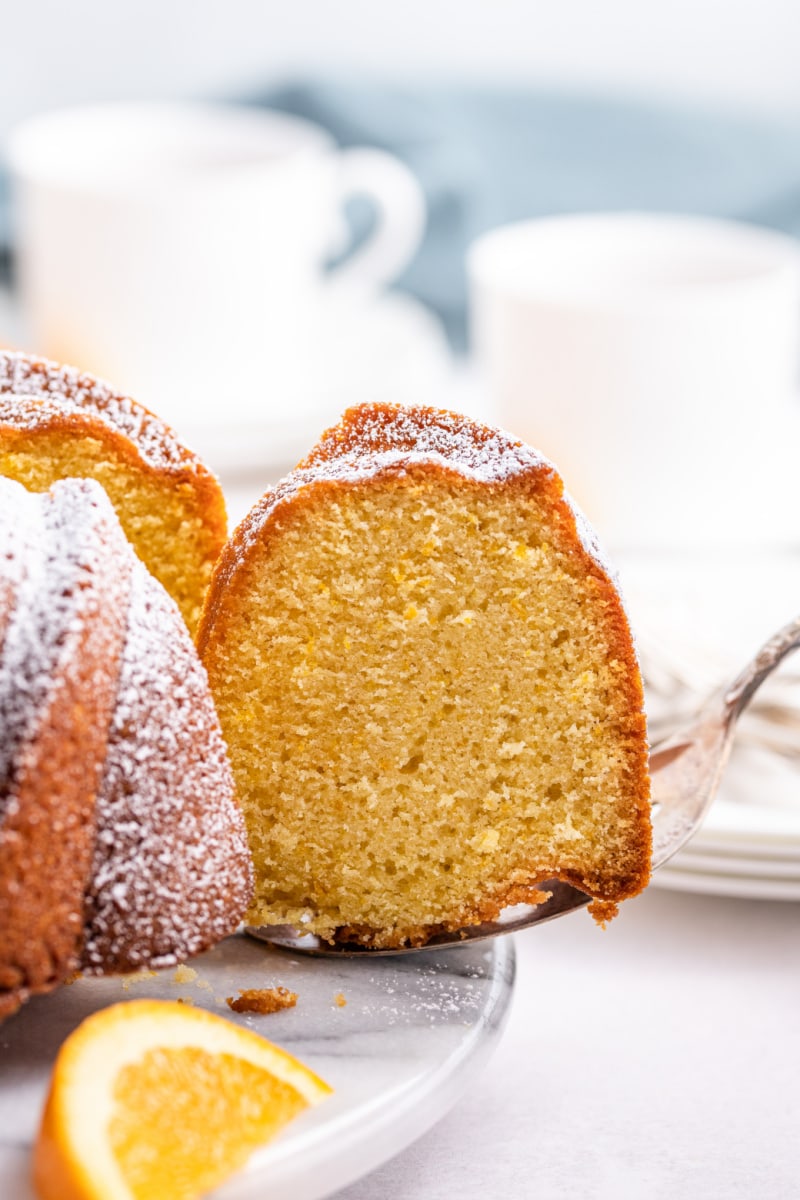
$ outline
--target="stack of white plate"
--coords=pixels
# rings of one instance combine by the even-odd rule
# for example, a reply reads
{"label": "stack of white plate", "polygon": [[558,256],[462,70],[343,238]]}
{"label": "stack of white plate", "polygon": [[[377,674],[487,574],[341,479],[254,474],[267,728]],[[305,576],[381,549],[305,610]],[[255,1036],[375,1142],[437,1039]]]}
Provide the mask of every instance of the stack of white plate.
{"label": "stack of white plate", "polygon": [[[740,554],[622,556],[619,566],[641,655],[652,742],[656,742],[687,724],[706,698],[730,680],[768,637],[800,612],[800,553],[771,554],[746,549]],[[702,826],[689,844],[653,876],[653,885],[699,893],[779,900],[800,900],[800,655],[797,651],[763,687],[739,722],[733,751],[718,794]]]}
{"label": "stack of white plate", "polygon": [[749,745],[735,751],[718,796],[702,827],[687,846],[655,874],[653,883],[666,888],[721,895],[783,900],[800,900],[800,772],[797,765],[783,761],[774,754]]}

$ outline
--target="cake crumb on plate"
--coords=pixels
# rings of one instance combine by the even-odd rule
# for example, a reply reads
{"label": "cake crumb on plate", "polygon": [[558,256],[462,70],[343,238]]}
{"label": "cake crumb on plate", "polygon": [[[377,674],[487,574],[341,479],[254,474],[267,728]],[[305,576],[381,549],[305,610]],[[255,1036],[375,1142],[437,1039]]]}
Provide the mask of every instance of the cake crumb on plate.
{"label": "cake crumb on plate", "polygon": [[296,1006],[298,994],[282,986],[276,986],[271,988],[257,989],[240,989],[238,998],[226,997],[226,1003],[234,1011],[240,1013],[246,1012],[264,1014],[275,1012]]}
{"label": "cake crumb on plate", "polygon": [[198,972],[193,968],[189,967],[184,964],[180,964],[175,971],[173,978],[173,982],[179,983],[194,982],[198,977]]}

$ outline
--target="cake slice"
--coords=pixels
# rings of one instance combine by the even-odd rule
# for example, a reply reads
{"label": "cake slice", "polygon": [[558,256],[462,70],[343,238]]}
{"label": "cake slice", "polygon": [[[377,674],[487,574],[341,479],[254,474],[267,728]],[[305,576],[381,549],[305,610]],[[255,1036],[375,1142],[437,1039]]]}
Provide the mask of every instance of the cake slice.
{"label": "cake slice", "polygon": [[69,477],[95,478],[104,488],[135,551],[176,602],[191,632],[195,631],[213,566],[227,534],[224,500],[216,478],[195,455],[182,446],[172,430],[136,401],[115,392],[92,376],[47,361],[0,350],[0,474],[17,480],[31,491],[44,491],[56,480]]}
{"label": "cake slice", "polygon": [[215,571],[198,637],[229,751],[255,864],[256,896],[248,920],[262,925],[292,923],[328,939],[342,938],[378,948],[422,944],[434,934],[495,918],[506,905],[541,899],[543,882],[558,877],[595,897],[594,914],[603,921],[648,882],[651,844],[647,742],[641,681],[623,605],[591,531],[573,507],[552,464],[505,434],[444,411],[367,405],[349,411],[290,476],[263,497],[228,542]]}

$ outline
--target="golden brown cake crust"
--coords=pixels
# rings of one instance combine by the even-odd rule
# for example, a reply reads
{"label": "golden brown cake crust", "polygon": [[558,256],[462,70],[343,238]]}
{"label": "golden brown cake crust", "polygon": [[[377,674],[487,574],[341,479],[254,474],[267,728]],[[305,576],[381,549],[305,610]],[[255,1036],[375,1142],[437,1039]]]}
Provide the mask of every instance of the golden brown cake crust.
{"label": "golden brown cake crust", "polygon": [[282,986],[276,986],[271,988],[257,989],[240,989],[238,997],[227,997],[226,1002],[229,1008],[238,1013],[254,1013],[264,1015],[276,1012],[296,1006],[298,994]]}
{"label": "golden brown cake crust", "polygon": [[219,557],[206,601],[197,640],[201,655],[227,587],[240,570],[245,569],[252,544],[284,526],[300,508],[334,496],[338,490],[369,480],[381,485],[415,470],[441,477],[450,472],[482,489],[503,489],[512,485],[523,494],[540,493],[549,496],[560,525],[589,572],[606,585],[621,619],[620,636],[629,649],[624,661],[635,661],[628,622],[606,561],[590,525],[566,492],[555,467],[535,450],[500,430],[485,426],[467,417],[444,410],[423,407],[403,409],[387,404],[363,404],[346,410],[339,424],[326,431],[309,455],[277,486],[268,490],[232,534]]}
{"label": "golden brown cake crust", "polygon": [[7,453],[27,442],[32,435],[54,435],[69,441],[91,440],[104,448],[111,459],[164,484],[173,496],[180,496],[188,517],[202,529],[202,551],[197,573],[204,577],[197,586],[202,588],[227,537],[227,518],[224,499],[218,480],[197,456],[187,449],[167,425],[134,399],[113,391],[107,384],[75,369],[22,354],[0,351],[0,428]]}
{"label": "golden brown cake crust", "polygon": [[0,351],[0,394],[22,397],[47,397],[56,401],[60,400],[102,418],[110,428],[122,434],[136,444],[143,462],[154,470],[167,472],[187,479],[194,476],[214,478],[202,461],[182,444],[168,425],[137,401],[111,388],[108,384],[85,372],[44,359],[16,352]]}
{"label": "golden brown cake crust", "polygon": [[[0,423],[9,439],[15,436],[20,440],[32,431],[45,429],[64,436],[87,437],[93,438],[127,464],[151,475],[168,477],[178,485],[182,482],[195,486],[208,475],[214,479],[202,466],[199,472],[193,469],[190,458],[187,462],[173,461],[167,456],[160,460],[151,450],[152,443],[139,442],[111,419],[108,413],[90,408],[83,408],[69,397],[54,395],[22,395],[0,391]],[[216,487],[211,487],[207,494],[216,503]]]}
{"label": "golden brown cake crust", "polygon": [[627,793],[637,834],[623,869],[613,868],[588,876],[565,870],[555,862],[535,861],[527,864],[527,880],[502,882],[476,902],[461,909],[445,924],[398,930],[373,930],[353,926],[340,930],[340,936],[372,946],[420,945],[435,934],[495,919],[506,905],[542,901],[541,883],[557,877],[595,897],[594,914],[601,924],[611,917],[618,902],[640,892],[649,881],[651,852],[648,754],[642,683],[627,617],[618,589],[590,526],[566,493],[556,469],[535,451],[506,434],[444,410],[422,408],[402,409],[389,405],[364,405],[348,410],[339,425],[329,430],[300,466],[262,499],[240,525],[221,554],[208,594],[197,640],[203,658],[208,664],[244,616],[237,599],[247,587],[255,547],[266,548],[305,513],[334,502],[348,490],[365,485],[387,493],[416,481],[457,479],[461,489],[516,495],[523,504],[534,497],[548,505],[561,547],[567,550],[576,570],[590,581],[597,608],[602,611],[609,654],[623,665],[619,686],[624,695]]}

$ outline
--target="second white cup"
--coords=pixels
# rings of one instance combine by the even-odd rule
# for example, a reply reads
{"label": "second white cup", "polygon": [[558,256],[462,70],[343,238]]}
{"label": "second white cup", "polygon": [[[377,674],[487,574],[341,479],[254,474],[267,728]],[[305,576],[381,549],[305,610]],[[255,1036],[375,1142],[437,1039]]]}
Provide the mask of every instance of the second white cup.
{"label": "second white cup", "polygon": [[565,216],[523,222],[488,233],[474,244],[469,255],[473,339],[497,419],[557,462],[571,490],[609,544],[625,548],[731,546],[800,543],[800,423],[796,396],[800,335],[800,255],[793,239],[745,225],[679,216],[614,214]]}

